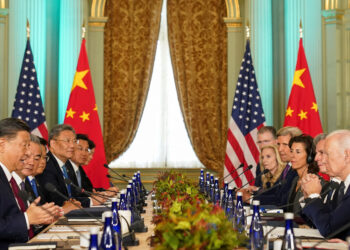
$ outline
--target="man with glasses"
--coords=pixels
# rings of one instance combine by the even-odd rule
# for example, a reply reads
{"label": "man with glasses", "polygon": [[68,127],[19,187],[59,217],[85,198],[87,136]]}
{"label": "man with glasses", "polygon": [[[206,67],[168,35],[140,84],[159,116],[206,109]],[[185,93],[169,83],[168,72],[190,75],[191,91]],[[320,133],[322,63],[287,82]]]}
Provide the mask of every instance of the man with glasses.
{"label": "man with glasses", "polygon": [[66,184],[65,179],[73,180],[75,175],[72,167],[68,160],[73,157],[76,141],[76,137],[75,130],[70,125],[64,124],[59,124],[52,128],[49,134],[49,148],[47,165],[42,174],[37,176],[39,184],[44,187],[48,183],[50,183],[56,187],[58,191],[66,196],[70,200],[68,201],[57,193],[45,190],[45,195],[49,201],[54,201],[58,206],[63,206],[68,203],[74,203],[79,206],[87,207],[100,204],[97,200],[79,196],[81,192],[77,192],[72,185]]}

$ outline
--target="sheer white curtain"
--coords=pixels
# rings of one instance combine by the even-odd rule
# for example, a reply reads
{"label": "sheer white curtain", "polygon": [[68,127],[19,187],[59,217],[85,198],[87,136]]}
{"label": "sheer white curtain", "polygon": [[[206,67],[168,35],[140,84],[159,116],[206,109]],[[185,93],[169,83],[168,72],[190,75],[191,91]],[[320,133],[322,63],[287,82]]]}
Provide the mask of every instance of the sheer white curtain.
{"label": "sheer white curtain", "polygon": [[128,150],[121,156],[110,163],[110,167],[139,168],[151,168],[170,167],[175,168],[186,167],[190,168],[203,167],[195,154],[189,139],[184,123],[177,96],[170,56],[167,31],[166,8],[166,0],[163,3],[160,32],[151,82],[145,107],[136,136]]}

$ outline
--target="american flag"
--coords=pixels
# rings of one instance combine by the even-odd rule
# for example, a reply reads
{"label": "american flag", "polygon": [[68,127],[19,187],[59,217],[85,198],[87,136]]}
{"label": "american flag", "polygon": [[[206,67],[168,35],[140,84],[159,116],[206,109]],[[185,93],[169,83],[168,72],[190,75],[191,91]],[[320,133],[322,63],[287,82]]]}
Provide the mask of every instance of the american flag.
{"label": "american flag", "polygon": [[[257,139],[257,131],[265,124],[265,119],[260,96],[256,80],[250,49],[249,40],[247,40],[245,53],[242,62],[236,88],[233,104],[231,117],[228,131],[225,161],[224,176],[230,175],[224,180],[230,181],[236,178],[235,183],[238,188],[248,182],[253,184],[255,174],[256,166],[259,160],[259,151],[256,143]],[[254,167],[246,172],[238,177],[239,174],[246,170],[249,165]],[[241,168],[236,171],[234,170],[242,163],[244,163],[244,169]]]}
{"label": "american flag", "polygon": [[25,51],[20,75],[12,115],[12,117],[20,119],[24,121],[30,126],[32,133],[43,138],[48,139],[48,133],[44,111],[38,83],[36,71],[29,39],[28,39]]}

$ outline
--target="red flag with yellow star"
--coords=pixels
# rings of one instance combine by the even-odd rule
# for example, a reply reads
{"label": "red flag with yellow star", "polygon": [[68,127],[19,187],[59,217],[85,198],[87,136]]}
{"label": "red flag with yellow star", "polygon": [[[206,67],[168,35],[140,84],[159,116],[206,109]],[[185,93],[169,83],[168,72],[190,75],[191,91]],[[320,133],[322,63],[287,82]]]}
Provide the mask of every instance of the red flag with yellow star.
{"label": "red flag with yellow star", "polygon": [[285,115],[284,126],[292,126],[300,128],[304,133],[313,136],[313,137],[323,132],[322,126],[319,115],[318,108],[314,92],[311,78],[305,54],[302,42],[302,38],[300,38],[299,44],[299,48],[296,67],[291,92],[288,103],[287,109]]}
{"label": "red flag with yellow star", "polygon": [[107,169],[102,166],[106,163],[105,151],[102,134],[94,92],[85,44],[85,40],[83,38],[76,70],[65,117],[64,123],[73,126],[76,131],[76,133],[85,134],[94,142],[96,146],[94,155],[89,165],[84,167],[85,171],[92,183],[94,187],[109,188],[109,182],[107,176]]}

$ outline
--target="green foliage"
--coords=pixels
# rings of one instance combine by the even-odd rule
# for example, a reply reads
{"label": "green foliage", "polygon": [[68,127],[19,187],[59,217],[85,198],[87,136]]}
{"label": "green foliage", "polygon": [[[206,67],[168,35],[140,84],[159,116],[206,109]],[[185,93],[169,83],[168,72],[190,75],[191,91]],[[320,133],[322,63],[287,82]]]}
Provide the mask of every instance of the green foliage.
{"label": "green foliage", "polygon": [[246,241],[246,236],[240,234],[232,228],[232,223],[228,221],[223,210],[219,207],[207,202],[194,183],[191,183],[183,174],[176,172],[165,172],[158,177],[158,181],[154,185],[157,199],[162,208],[162,212],[154,217],[153,221],[156,225],[155,230],[155,235],[152,240],[155,248],[160,250],[165,249],[232,249],[243,245]]}

